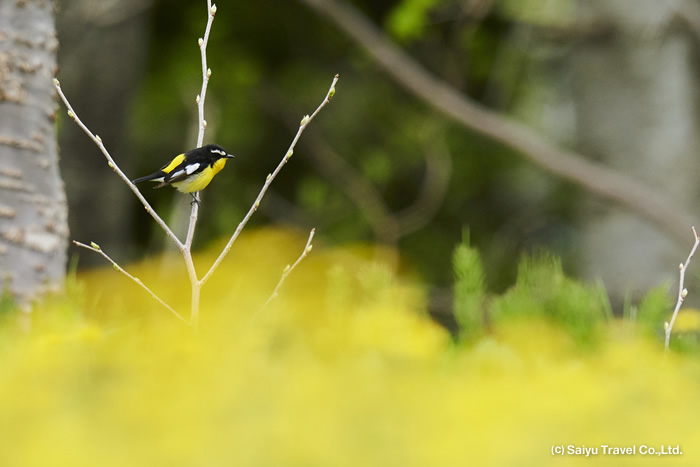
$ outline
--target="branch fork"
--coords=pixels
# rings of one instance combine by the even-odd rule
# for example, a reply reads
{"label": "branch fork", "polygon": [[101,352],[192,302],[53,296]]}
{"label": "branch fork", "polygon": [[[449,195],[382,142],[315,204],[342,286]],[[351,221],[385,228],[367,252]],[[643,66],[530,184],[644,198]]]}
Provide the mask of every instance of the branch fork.
{"label": "branch fork", "polygon": [[[335,75],[329,90],[321,103],[311,115],[305,115],[293,140],[282,159],[274,171],[267,176],[262,188],[251,207],[235,231],[224,249],[204,276],[200,279],[197,274],[192,257],[191,249],[198,215],[199,202],[192,203],[190,220],[185,241],[181,241],[151,206],[138,189],[117,165],[98,135],[92,133],[80,119],[63,92],[58,79],[53,79],[57,92],[67,109],[68,116],[93,140],[105,157],[109,166],[133,192],[147,211],[175,245],[183,256],[191,286],[191,304],[189,324],[196,329],[198,325],[201,288],[211,277],[231,249],[239,235],[259,206],[261,201],[272,182],[289,160],[302,133],[319,112],[328,104],[335,93],[335,86],[340,76]],[[202,146],[207,125],[204,113],[204,107],[208,83],[212,73],[207,64],[206,50],[214,17],[217,11],[216,5],[207,0],[208,18],[204,36],[198,40],[201,55],[202,73],[202,87],[195,99],[198,109],[198,127],[197,148]],[[182,321],[187,321],[145,285],[140,279],[133,276],[121,267],[94,242],[89,245],[75,241],[76,245],[102,255],[118,271],[125,275],[145,290],[157,301]],[[311,243],[315,232],[315,228],[310,234],[304,251],[294,264],[284,271],[279,282],[264,307],[277,296],[279,290],[289,274],[306,256],[312,249]],[[195,193],[196,202],[200,200],[199,193]]]}

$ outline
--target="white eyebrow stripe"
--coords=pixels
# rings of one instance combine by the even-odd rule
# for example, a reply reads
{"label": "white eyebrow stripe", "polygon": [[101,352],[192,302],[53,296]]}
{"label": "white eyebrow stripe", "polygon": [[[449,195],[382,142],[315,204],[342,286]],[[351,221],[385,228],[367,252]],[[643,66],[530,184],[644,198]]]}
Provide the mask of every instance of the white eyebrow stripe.
{"label": "white eyebrow stripe", "polygon": [[217,149],[212,149],[210,152],[218,154],[222,156],[226,156],[228,154],[225,151]]}
{"label": "white eyebrow stripe", "polygon": [[189,175],[190,175],[196,171],[197,171],[200,166],[200,164],[199,163],[195,163],[187,166],[186,166],[185,170],[188,176]]}

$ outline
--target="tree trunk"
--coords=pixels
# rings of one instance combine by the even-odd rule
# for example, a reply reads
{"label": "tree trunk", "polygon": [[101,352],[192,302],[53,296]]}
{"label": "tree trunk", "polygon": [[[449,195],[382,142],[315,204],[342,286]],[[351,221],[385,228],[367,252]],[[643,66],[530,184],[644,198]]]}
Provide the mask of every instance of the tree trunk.
{"label": "tree trunk", "polygon": [[[652,0],[596,0],[581,3],[581,18],[589,22],[608,25],[611,33],[604,37],[584,41],[572,56],[573,96],[576,110],[577,136],[583,152],[599,158],[607,165],[628,172],[691,213],[698,200],[698,169],[696,129],[700,123],[694,97],[697,78],[694,65],[692,32],[679,28],[674,20],[676,13],[675,3]],[[620,299],[629,291],[636,295],[651,286],[678,277],[677,264],[685,258],[687,250],[681,249],[656,228],[625,211],[600,202],[588,202],[582,208],[581,258],[584,275],[603,278],[613,297]],[[692,244],[692,235],[688,224],[688,250]]]}
{"label": "tree trunk", "polygon": [[57,43],[54,20],[54,3],[46,0],[0,0],[0,287],[20,303],[27,303],[39,294],[62,284],[65,274],[68,232],[67,221],[67,207],[63,184],[59,175],[57,147],[54,130],[55,108],[55,93],[52,81],[56,68]]}

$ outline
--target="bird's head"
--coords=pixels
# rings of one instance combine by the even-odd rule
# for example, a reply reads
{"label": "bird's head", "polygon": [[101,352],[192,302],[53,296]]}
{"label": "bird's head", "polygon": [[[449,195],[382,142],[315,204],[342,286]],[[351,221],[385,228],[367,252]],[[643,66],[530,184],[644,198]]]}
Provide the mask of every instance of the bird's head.
{"label": "bird's head", "polygon": [[213,156],[217,158],[234,158],[234,155],[230,154],[227,153],[221,146],[214,144],[210,144],[205,146],[205,149]]}

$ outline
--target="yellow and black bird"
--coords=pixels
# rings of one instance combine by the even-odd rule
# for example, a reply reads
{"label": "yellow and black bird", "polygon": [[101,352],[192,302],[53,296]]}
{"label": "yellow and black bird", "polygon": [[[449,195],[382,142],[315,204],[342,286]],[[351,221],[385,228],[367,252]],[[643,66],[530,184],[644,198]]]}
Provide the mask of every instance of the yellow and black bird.
{"label": "yellow and black bird", "polygon": [[221,171],[226,164],[226,160],[235,156],[227,153],[220,145],[210,144],[178,155],[158,171],[149,175],[132,180],[134,184],[146,181],[160,182],[155,188],[171,185],[183,193],[191,193],[194,199],[194,193],[202,190],[208,185],[217,173]]}

